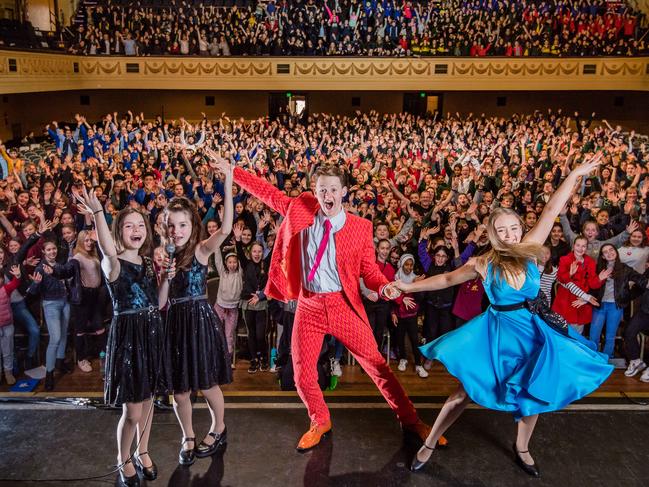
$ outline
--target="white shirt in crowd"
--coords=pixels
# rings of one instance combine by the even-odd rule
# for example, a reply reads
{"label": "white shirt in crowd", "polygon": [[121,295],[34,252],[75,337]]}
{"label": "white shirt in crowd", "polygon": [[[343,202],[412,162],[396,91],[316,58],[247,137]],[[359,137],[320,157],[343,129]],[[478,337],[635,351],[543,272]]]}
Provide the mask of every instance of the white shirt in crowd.
{"label": "white shirt in crowd", "polygon": [[135,56],[136,54],[136,41],[132,39],[123,39],[124,53],[127,56]]}
{"label": "white shirt in crowd", "polygon": [[201,53],[208,52],[208,44],[206,40],[202,37],[199,37],[198,43],[199,45],[199,50]]}
{"label": "white shirt in crowd", "polygon": [[646,268],[646,264],[649,257],[649,246],[641,247],[624,246],[618,249],[618,252],[621,262],[630,266],[637,272],[643,274]]}
{"label": "white shirt in crowd", "polygon": [[186,39],[180,39],[179,43],[180,47],[180,53],[184,55],[188,55],[189,53],[189,41]]}

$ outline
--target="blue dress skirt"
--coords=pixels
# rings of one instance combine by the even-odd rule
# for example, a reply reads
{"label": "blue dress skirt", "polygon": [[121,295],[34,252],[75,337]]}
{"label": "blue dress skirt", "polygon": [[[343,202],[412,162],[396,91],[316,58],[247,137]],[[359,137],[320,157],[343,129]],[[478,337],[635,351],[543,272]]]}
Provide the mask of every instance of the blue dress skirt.
{"label": "blue dress skirt", "polygon": [[[450,373],[460,381],[468,395],[474,402],[486,408],[513,413],[516,420],[532,415],[558,410],[596,390],[609,376],[613,370],[606,356],[593,349],[594,345],[570,328],[569,336],[562,335],[526,308],[512,311],[497,311],[491,308],[457,329],[420,348],[426,358],[442,362]],[[494,276],[490,265],[483,285],[492,304],[509,305],[535,298],[539,293],[540,277],[536,265],[530,261],[527,266],[526,280],[520,290],[513,288],[501,276]]]}

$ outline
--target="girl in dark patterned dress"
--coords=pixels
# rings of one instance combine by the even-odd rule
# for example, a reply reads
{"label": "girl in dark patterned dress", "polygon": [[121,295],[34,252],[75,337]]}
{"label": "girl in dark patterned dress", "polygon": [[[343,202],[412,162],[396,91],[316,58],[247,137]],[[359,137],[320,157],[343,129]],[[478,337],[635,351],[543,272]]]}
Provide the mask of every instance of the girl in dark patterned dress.
{"label": "girl in dark patterned dress", "polygon": [[[183,197],[172,198],[167,208],[167,224],[169,241],[175,246],[176,275],[170,282],[167,316],[168,330],[166,347],[170,357],[175,411],[183,433],[179,459],[180,465],[192,465],[196,458],[211,456],[226,443],[226,430],[224,422],[224,399],[219,385],[231,382],[231,367],[228,360],[227,347],[222,323],[207,300],[207,266],[209,257],[216,251],[231,232],[233,216],[232,187],[232,165],[209,150],[205,150],[210,159],[210,166],[225,173],[225,189],[223,223],[221,229],[205,240],[201,241],[202,223],[195,205]],[[212,419],[210,430],[199,445],[195,447],[195,436],[192,423],[192,406],[189,393],[197,390],[201,391],[206,400]]]}
{"label": "girl in dark patterned dress", "polygon": [[[84,187],[83,195],[76,195],[81,204],[93,213],[98,241],[103,256],[101,266],[112,301],[114,314],[108,338],[104,395],[106,403],[122,405],[122,416],[117,427],[118,460],[121,484],[127,486],[139,486],[139,478],[136,469],[142,471],[144,479],[153,480],[157,477],[157,468],[148,453],[148,443],[151,429],[152,397],[162,390],[162,386],[168,379],[161,359],[164,345],[164,329],[159,310],[159,299],[166,301],[168,286],[167,275],[161,275],[162,284],[158,287],[158,277],[149,256],[152,234],[146,217],[137,210],[130,208],[123,209],[113,221],[112,236],[104,216],[103,209],[94,192],[89,195]],[[139,440],[136,453],[132,456],[130,450],[136,433]],[[170,279],[174,274],[174,268],[172,264],[167,272]],[[130,460],[134,456],[136,467]]]}

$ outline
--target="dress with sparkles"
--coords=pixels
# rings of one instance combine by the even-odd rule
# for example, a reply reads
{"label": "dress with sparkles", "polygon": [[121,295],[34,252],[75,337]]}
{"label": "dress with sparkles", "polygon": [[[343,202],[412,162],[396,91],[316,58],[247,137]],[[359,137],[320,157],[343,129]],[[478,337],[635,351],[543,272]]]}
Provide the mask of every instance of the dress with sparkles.
{"label": "dress with sparkles", "polygon": [[194,256],[190,269],[178,271],[170,284],[169,298],[170,302],[167,313],[167,322],[168,330],[166,347],[171,367],[172,381],[172,392],[181,393],[193,390],[206,390],[216,385],[225,384],[232,382],[232,373],[228,358],[225,337],[222,323],[207,300],[207,278],[208,266],[200,264]]}
{"label": "dress with sparkles", "polygon": [[120,259],[120,273],[117,279],[107,285],[112,302],[114,315],[109,332],[106,357],[105,398],[106,403],[111,404],[135,403],[150,399],[153,395],[165,391],[164,383],[168,380],[162,360],[164,341],[164,332],[162,320],[158,308],[158,285],[152,261],[148,258],[143,258],[143,264],[139,265]]}
{"label": "dress with sparkles", "polygon": [[[596,390],[609,376],[614,368],[608,364],[608,357],[594,350],[594,345],[569,326],[567,336],[554,329],[539,316],[524,308],[511,311],[498,311],[491,306],[486,311],[457,329],[420,348],[422,354],[429,359],[442,361],[451,375],[459,379],[470,398],[483,407],[512,413],[516,419],[540,413],[558,410]],[[530,261],[527,265],[526,279],[521,289],[513,288],[500,274],[495,277],[490,264],[483,285],[491,303],[500,306],[512,305],[539,296],[540,276],[536,264]]]}

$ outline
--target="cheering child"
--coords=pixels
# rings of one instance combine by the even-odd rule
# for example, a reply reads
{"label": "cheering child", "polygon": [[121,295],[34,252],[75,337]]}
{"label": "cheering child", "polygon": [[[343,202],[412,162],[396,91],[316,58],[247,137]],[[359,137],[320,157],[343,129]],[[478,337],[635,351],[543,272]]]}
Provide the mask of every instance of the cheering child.
{"label": "cheering child", "polygon": [[[196,459],[212,455],[226,444],[226,428],[224,422],[224,399],[219,385],[230,383],[232,374],[222,322],[207,301],[207,286],[208,258],[215,252],[219,251],[221,245],[231,232],[233,216],[232,187],[232,166],[211,150],[206,149],[212,168],[221,170],[225,175],[224,217],[221,229],[205,240],[201,240],[202,224],[196,206],[184,197],[173,198],[167,208],[167,236],[169,240],[168,251],[173,247],[178,271],[170,284],[167,314],[168,331],[167,344],[172,371],[172,387],[174,398],[174,409],[183,433],[179,459],[180,465],[192,465]],[[212,420],[210,431],[196,448],[192,420],[192,406],[189,393],[197,390],[201,391],[206,400]]]}
{"label": "cheering child", "polygon": [[101,268],[107,283],[113,307],[113,317],[108,338],[104,394],[106,403],[122,405],[122,415],[117,427],[118,461],[122,486],[139,486],[139,478],[129,452],[136,432],[138,440],[135,458],[137,468],[148,481],[157,478],[157,469],[148,452],[148,445],[151,428],[152,399],[155,394],[163,392],[164,384],[169,380],[162,358],[164,342],[164,331],[159,309],[159,298],[165,302],[168,289],[168,279],[174,275],[174,265],[168,265],[162,273],[160,286],[150,257],[152,234],[146,217],[136,209],[126,208],[119,212],[112,223],[112,235],[104,216],[104,210],[93,190],[89,195],[84,187],[82,195],[75,194],[80,203],[92,214],[95,222],[98,243],[102,254]]}

